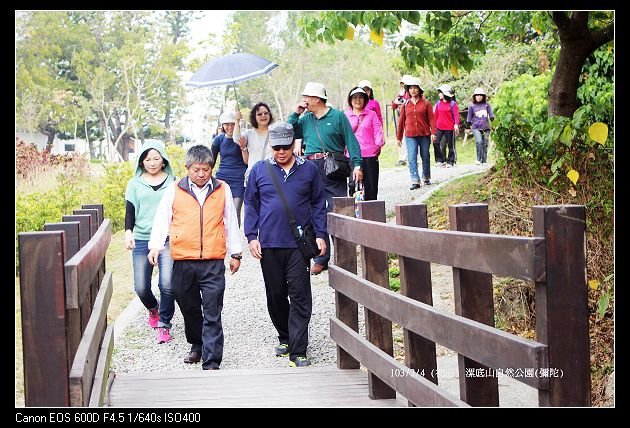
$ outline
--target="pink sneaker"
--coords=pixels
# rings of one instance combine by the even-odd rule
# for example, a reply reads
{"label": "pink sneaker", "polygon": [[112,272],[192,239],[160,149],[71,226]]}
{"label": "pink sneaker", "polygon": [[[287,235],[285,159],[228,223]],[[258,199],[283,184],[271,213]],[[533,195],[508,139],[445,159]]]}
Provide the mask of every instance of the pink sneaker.
{"label": "pink sneaker", "polygon": [[150,310],[149,309],[148,322],[151,328],[156,328],[158,327],[159,315],[157,307],[156,309]]}
{"label": "pink sneaker", "polygon": [[157,339],[158,343],[164,343],[168,342],[172,340],[172,336],[170,334],[170,329],[165,327],[160,327],[162,328],[158,328],[158,330]]}

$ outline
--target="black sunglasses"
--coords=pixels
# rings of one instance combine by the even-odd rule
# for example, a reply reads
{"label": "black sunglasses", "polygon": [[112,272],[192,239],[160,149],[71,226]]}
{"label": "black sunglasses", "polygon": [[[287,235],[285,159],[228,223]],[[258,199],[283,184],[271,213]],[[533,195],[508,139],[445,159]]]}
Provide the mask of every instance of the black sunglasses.
{"label": "black sunglasses", "polygon": [[292,149],[293,143],[286,145],[275,145],[271,146],[272,150],[276,151],[283,150],[288,151]]}

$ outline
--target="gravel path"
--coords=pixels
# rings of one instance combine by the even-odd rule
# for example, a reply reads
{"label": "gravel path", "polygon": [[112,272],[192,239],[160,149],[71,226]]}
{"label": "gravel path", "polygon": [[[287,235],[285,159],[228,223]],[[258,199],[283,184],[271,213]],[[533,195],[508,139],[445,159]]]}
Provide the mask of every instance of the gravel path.
{"label": "gravel path", "polygon": [[[287,358],[276,357],[272,350],[277,343],[277,334],[269,318],[266,307],[264,285],[259,262],[251,257],[249,251],[245,251],[240,270],[236,275],[227,275],[222,318],[225,338],[222,368],[249,368],[284,367],[288,365]],[[183,326],[183,320],[177,304],[171,331],[174,340],[165,344],[157,344],[154,330],[148,326],[145,310],[136,297],[116,322],[115,346],[111,368],[116,372],[126,373],[156,371],[189,370],[200,370],[200,364],[185,364],[182,360],[191,347],[186,341]],[[398,167],[380,171],[379,199],[385,200],[388,217],[392,213],[396,204],[419,203],[442,184],[455,177],[483,171],[488,167],[472,165],[459,165],[453,168],[432,168],[432,184],[413,191],[409,191],[409,176],[407,167]],[[325,270],[321,275],[312,276],[313,313],[309,328],[309,343],[308,354],[313,366],[329,366],[335,364],[336,353],[334,343],[328,336],[330,317],[334,316],[334,292],[328,285],[328,274]],[[444,294],[437,289],[434,301],[437,307],[436,297]],[[247,248],[245,236],[242,245]]]}

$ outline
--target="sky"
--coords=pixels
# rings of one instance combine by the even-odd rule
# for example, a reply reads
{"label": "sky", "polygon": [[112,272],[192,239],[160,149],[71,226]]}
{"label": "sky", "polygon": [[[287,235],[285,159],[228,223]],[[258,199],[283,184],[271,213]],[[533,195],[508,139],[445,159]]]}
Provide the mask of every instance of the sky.
{"label": "sky", "polygon": [[[203,97],[212,96],[210,89],[206,88],[196,88],[186,87],[188,98],[192,104],[189,108],[189,113],[183,116],[182,121],[182,132],[187,138],[191,138],[196,143],[210,144],[214,126],[208,123],[207,117],[210,112],[206,111],[206,108],[203,102]],[[207,38],[209,33],[214,33],[219,41],[225,30],[227,18],[232,11],[226,10],[210,10],[196,12],[202,16],[199,20],[194,20],[191,24],[191,41],[190,46],[195,47],[202,41]],[[195,70],[193,70],[189,73],[185,73],[183,77],[186,82]],[[193,56],[200,56],[204,53],[200,51],[197,55],[193,52]]]}

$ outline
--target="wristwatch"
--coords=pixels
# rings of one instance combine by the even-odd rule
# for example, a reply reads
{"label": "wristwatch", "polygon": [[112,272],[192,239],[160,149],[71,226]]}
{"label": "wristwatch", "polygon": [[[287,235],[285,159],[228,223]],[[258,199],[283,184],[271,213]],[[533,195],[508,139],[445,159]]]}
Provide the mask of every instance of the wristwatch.
{"label": "wristwatch", "polygon": [[241,255],[243,254],[233,254],[232,253],[231,258],[238,260],[241,260],[243,256]]}

